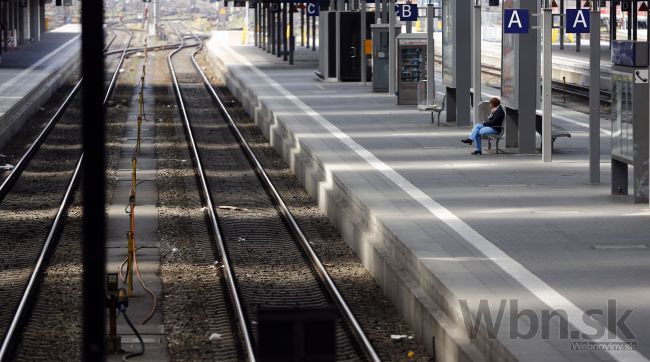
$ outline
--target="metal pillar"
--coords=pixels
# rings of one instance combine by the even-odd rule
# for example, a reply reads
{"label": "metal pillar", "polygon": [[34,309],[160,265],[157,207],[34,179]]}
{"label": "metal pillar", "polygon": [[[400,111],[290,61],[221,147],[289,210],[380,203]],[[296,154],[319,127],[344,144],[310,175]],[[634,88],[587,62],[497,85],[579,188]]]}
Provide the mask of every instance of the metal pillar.
{"label": "metal pillar", "polygon": [[472,31],[473,29],[472,44],[473,51],[472,54],[472,76],[473,80],[472,83],[474,92],[473,93],[474,124],[481,123],[480,115],[478,109],[478,107],[481,102],[482,91],[481,82],[481,4],[481,0],[474,0]]}
{"label": "metal pillar", "polygon": [[[318,17],[312,17],[312,51],[315,51],[316,49],[316,24]],[[318,6],[320,6],[319,4]]]}
{"label": "metal pillar", "polygon": [[599,1],[593,1],[590,16],[590,77],[589,100],[589,161],[590,183],[600,183],[600,85],[601,81],[600,66],[601,59],[600,48],[600,26],[594,26],[600,23]]}
{"label": "metal pillar", "polygon": [[85,161],[82,170],[83,238],[83,302],[82,359],[86,361],[105,361],[105,355],[105,268],[106,256],[105,245],[106,231],[105,208],[105,110],[102,104],[104,95],[104,60],[103,51],[104,45],[103,14],[104,0],[83,1],[81,5],[82,31],[82,76],[84,80],[82,87],[83,150]]}
{"label": "metal pillar", "polygon": [[[575,33],[576,39],[576,52],[580,52],[581,50],[581,37],[579,33],[577,33],[576,35]],[[576,9],[581,9],[581,0],[576,0]]]}
{"label": "metal pillar", "polygon": [[361,74],[361,82],[366,83],[367,79],[367,65],[365,48],[366,34],[366,0],[360,0],[361,19],[360,20],[361,25],[360,34],[361,41],[360,44],[360,52]]}
{"label": "metal pillar", "polygon": [[396,39],[395,22],[396,18],[395,13],[395,0],[388,0],[388,13],[389,35],[389,95],[395,95],[396,91],[396,54],[395,43]]}
{"label": "metal pillar", "polygon": [[632,21],[630,26],[632,30],[632,40],[637,40],[637,36],[638,16],[638,12],[637,1],[635,0],[631,2],[631,7],[630,11],[632,12]]}
{"label": "metal pillar", "polygon": [[275,29],[276,55],[277,57],[281,57],[282,49],[282,42],[283,38],[282,33],[282,13],[281,6],[278,2],[278,10],[275,15]]}
{"label": "metal pillar", "polygon": [[294,11],[294,5],[291,3],[286,3],[288,7],[289,15],[289,64],[292,65],[294,64],[295,36],[294,31],[294,15],[293,17]]}
{"label": "metal pillar", "polygon": [[[560,49],[564,50],[564,35],[566,34],[566,30],[564,27],[564,16],[560,16]],[[564,0],[560,0],[560,14],[564,15]]]}
{"label": "metal pillar", "polygon": [[301,9],[300,14],[301,15],[300,20],[301,25],[300,26],[300,32],[301,46],[305,46],[305,8]]}
{"label": "metal pillar", "polygon": [[611,50],[613,40],[616,40],[617,32],[617,21],[616,10],[617,8],[616,1],[611,1],[610,4],[610,48]]}
{"label": "metal pillar", "polygon": [[259,38],[258,40],[259,30],[258,28],[259,24],[259,10],[258,12],[259,7],[259,3],[255,3],[254,20],[254,27],[253,32],[254,30],[254,44],[257,48],[259,45]]}
{"label": "metal pillar", "polygon": [[267,4],[268,32],[268,36],[267,53],[271,53],[271,54],[275,55],[275,38],[276,34],[275,27],[275,14],[272,7],[272,4]]}
{"label": "metal pillar", "polygon": [[[412,21],[406,21],[406,33],[412,33]],[[407,0],[406,2],[407,4],[411,4],[411,0]],[[417,9],[417,2],[416,4],[416,11]]]}
{"label": "metal pillar", "polygon": [[542,101],[542,162],[552,162],[552,82],[552,10],[550,6],[550,0],[544,0],[544,7],[542,11],[543,37],[543,48]]}
{"label": "metal pillar", "polygon": [[282,52],[283,60],[286,61],[288,60],[288,51],[287,22],[287,15],[289,2],[282,2],[282,19],[281,30],[282,48]]}
{"label": "metal pillar", "polygon": [[[337,82],[341,81],[340,75],[341,73],[341,56],[342,58],[340,40],[341,42],[340,16],[341,8],[339,7],[340,3],[340,0],[337,3],[337,9],[335,12],[335,52],[336,56],[335,63],[335,77]],[[330,22],[328,22],[327,26],[331,26]]]}
{"label": "metal pillar", "polygon": [[627,12],[627,26],[628,40],[632,40],[632,20],[633,22],[632,15],[632,11],[631,4],[632,6],[631,2]]}
{"label": "metal pillar", "polygon": [[434,47],[434,40],[433,36],[434,32],[434,8],[432,0],[429,0],[427,7],[427,106],[433,105],[435,94],[435,70]]}
{"label": "metal pillar", "polygon": [[[306,47],[309,48],[310,48],[310,22],[312,21],[312,17],[307,15],[306,18],[306,26],[305,30],[306,40]],[[306,13],[306,8],[305,11]]]}
{"label": "metal pillar", "polygon": [[456,126],[468,126],[472,123],[470,113],[471,64],[471,45],[471,31],[465,31],[471,28],[471,20],[469,15],[472,11],[471,2],[463,0],[464,1],[457,1],[454,10],[454,44],[453,48],[454,56],[454,77],[456,81],[455,98],[455,110],[451,110],[455,114]]}

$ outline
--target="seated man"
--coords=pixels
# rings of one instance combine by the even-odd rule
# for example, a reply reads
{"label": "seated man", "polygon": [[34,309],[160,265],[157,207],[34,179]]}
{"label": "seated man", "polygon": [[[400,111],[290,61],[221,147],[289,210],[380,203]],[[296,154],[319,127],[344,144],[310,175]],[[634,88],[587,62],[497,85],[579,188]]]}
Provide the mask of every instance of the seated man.
{"label": "seated man", "polygon": [[489,102],[491,106],[491,111],[487,121],[474,125],[469,138],[461,140],[461,142],[471,145],[474,141],[476,144],[475,151],[470,154],[474,155],[482,155],[481,140],[481,136],[485,134],[497,134],[501,133],[502,125],[505,117],[505,113],[500,104],[500,100],[495,97],[490,100]]}

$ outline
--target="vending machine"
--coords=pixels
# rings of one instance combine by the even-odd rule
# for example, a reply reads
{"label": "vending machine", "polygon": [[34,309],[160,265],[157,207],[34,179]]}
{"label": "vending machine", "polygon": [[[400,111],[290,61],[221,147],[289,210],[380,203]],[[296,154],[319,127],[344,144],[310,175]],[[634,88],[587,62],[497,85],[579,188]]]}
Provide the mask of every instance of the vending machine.
{"label": "vending machine", "polygon": [[633,166],[633,175],[634,199],[635,203],[648,203],[648,151],[649,133],[648,78],[647,74],[648,58],[647,43],[624,41],[615,41],[612,47],[612,102],[611,111],[612,133],[611,163],[612,171],[612,194],[619,195],[628,195],[628,166]]}
{"label": "vending machine", "polygon": [[397,36],[396,40],[397,44],[396,48],[397,54],[397,93],[396,91],[397,104],[402,105],[417,105],[417,97],[418,81],[427,79],[427,61],[426,57],[427,51],[427,33],[402,33]]}

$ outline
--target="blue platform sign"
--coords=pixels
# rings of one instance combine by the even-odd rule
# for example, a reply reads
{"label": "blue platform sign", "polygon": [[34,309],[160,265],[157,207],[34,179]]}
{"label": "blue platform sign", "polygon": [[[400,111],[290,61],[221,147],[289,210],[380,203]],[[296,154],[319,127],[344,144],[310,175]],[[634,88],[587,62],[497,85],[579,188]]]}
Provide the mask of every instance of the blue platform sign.
{"label": "blue platform sign", "polygon": [[320,4],[318,3],[313,3],[309,2],[311,3],[307,3],[307,15],[312,17],[319,16],[320,6]]}
{"label": "blue platform sign", "polygon": [[590,18],[589,9],[567,9],[566,12],[567,17],[566,28],[567,33],[590,33]]}
{"label": "blue platform sign", "polygon": [[503,32],[507,34],[518,33],[528,33],[529,27],[529,9],[504,9]]}
{"label": "blue platform sign", "polygon": [[417,4],[396,4],[396,9],[395,7],[396,15],[399,17],[400,21],[417,21],[418,17],[418,11]]}

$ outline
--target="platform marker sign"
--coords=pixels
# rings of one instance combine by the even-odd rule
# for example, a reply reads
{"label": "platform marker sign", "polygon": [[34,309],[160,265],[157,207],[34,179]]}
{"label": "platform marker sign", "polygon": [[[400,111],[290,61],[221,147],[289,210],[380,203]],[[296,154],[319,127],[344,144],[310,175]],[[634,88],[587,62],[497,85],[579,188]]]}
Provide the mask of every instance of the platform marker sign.
{"label": "platform marker sign", "polygon": [[399,16],[400,21],[417,21],[418,17],[418,13],[417,4],[396,4],[395,8],[396,16]]}
{"label": "platform marker sign", "polygon": [[504,9],[504,14],[503,25],[504,27],[503,32],[507,34],[518,33],[528,33],[529,27],[529,9]]}
{"label": "platform marker sign", "polygon": [[307,15],[312,17],[319,16],[320,6],[320,4],[318,3],[308,3],[307,6]]}
{"label": "platform marker sign", "polygon": [[567,9],[566,12],[567,17],[566,30],[567,33],[590,33],[590,15],[588,9]]}

